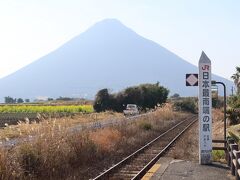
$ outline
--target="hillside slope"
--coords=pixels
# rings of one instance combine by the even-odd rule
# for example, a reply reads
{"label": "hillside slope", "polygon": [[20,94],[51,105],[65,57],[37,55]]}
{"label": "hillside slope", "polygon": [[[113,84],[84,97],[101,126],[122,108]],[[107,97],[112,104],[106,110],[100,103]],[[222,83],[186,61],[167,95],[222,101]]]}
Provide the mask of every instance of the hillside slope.
{"label": "hillside slope", "polygon": [[[176,92],[183,96],[188,96],[197,95],[197,88],[189,87],[185,87],[185,73],[197,72],[197,67],[187,62],[158,44],[140,36],[130,29],[126,27],[117,20],[112,19],[108,19],[97,23],[85,32],[74,38],[56,50],[14,73],[4,78],[0,79],[0,97],[8,96],[28,98],[35,98],[39,96],[57,97],[60,96],[78,96],[92,98],[99,89],[104,88],[109,88],[116,91],[131,85],[136,85],[140,83],[157,82],[169,88],[172,93]],[[214,79],[225,82],[230,87],[232,82],[218,76],[214,76]]]}

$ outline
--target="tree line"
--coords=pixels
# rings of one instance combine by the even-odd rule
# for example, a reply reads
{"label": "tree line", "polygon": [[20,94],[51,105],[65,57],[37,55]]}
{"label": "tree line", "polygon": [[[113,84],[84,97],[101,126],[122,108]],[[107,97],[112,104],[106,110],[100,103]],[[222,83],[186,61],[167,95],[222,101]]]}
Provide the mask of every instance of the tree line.
{"label": "tree line", "polygon": [[8,96],[3,98],[5,99],[4,100],[6,104],[13,104],[18,103],[22,103],[26,102],[27,103],[31,101],[28,99],[23,100],[22,98],[15,98]]}
{"label": "tree line", "polygon": [[[46,98],[48,99],[41,100],[37,99],[33,100],[33,102],[46,101],[81,101],[79,100],[83,101],[87,100],[83,98],[79,98],[63,97],[61,96],[55,99],[50,97]],[[7,104],[25,103],[29,103],[30,101],[30,99],[17,98],[9,97],[11,96],[7,96],[5,97],[4,98],[4,102]]]}
{"label": "tree line", "polygon": [[118,112],[122,112],[126,107],[127,104],[135,104],[141,108],[143,110],[154,108],[166,102],[169,92],[169,90],[164,87],[159,85],[159,81],[158,83],[152,84],[142,84],[138,86],[135,86],[129,87],[117,93],[110,93],[108,89],[101,89],[96,95],[94,103],[94,107],[95,111],[99,112],[103,111],[110,110]]}

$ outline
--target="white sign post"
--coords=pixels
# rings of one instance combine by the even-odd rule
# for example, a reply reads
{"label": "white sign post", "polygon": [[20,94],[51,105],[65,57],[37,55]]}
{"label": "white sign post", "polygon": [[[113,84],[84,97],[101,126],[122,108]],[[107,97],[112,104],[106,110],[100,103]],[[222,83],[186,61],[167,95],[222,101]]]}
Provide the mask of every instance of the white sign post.
{"label": "white sign post", "polygon": [[199,80],[198,85],[199,83],[199,163],[202,164],[210,164],[212,159],[211,155],[212,151],[212,105],[211,84],[211,62],[204,52],[202,52],[199,62]]}

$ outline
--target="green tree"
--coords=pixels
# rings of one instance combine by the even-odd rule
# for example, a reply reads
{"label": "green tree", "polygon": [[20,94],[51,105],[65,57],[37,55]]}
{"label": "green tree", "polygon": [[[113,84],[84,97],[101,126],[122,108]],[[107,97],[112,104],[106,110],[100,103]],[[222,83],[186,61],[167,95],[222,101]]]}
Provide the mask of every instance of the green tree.
{"label": "green tree", "polygon": [[236,73],[234,73],[231,77],[234,81],[234,83],[236,87],[237,91],[236,95],[230,96],[228,99],[228,104],[230,108],[228,108],[227,113],[230,124],[236,124],[240,122],[240,110],[239,112],[240,104],[240,67],[236,67]]}
{"label": "green tree", "polygon": [[234,73],[231,77],[234,81],[234,83],[236,87],[237,91],[237,95],[240,95],[240,67],[236,67],[236,73]]}
{"label": "green tree", "polygon": [[98,112],[105,111],[111,109],[112,101],[112,96],[109,94],[108,89],[101,89],[96,95],[93,107],[94,107],[94,109]]}
{"label": "green tree", "polygon": [[179,98],[181,96],[177,93],[175,93],[170,97],[175,98]]}
{"label": "green tree", "polygon": [[18,98],[17,101],[17,103],[23,103],[25,101],[21,98]]}
{"label": "green tree", "polygon": [[169,90],[165,88],[164,87],[159,85],[159,83],[155,83],[157,84],[146,84],[140,85],[141,88],[143,92],[142,94],[143,96],[143,103],[142,107],[143,109],[152,108],[156,108],[154,107],[162,104],[166,102],[169,92]]}
{"label": "green tree", "polygon": [[142,109],[148,109],[153,108],[166,102],[169,92],[169,90],[168,90],[162,86],[158,85],[160,84],[158,83],[154,84],[144,84],[137,86],[129,87],[118,93],[114,94],[109,94],[108,90],[107,89],[103,89],[98,92],[95,98],[94,105],[94,109],[98,112],[108,110],[113,110],[118,112],[122,112],[125,108],[127,104],[135,104],[141,108]]}
{"label": "green tree", "polygon": [[13,98],[9,96],[5,97],[4,96],[5,102],[5,103],[10,104],[16,103],[16,99]]}
{"label": "green tree", "polygon": [[142,90],[138,87],[136,86],[134,87],[130,87],[124,90],[124,99],[123,103],[124,105],[131,104],[137,104],[138,106],[142,106],[143,102]]}
{"label": "green tree", "polygon": [[71,101],[75,99],[68,97],[61,97],[61,96],[55,100],[66,101]]}
{"label": "green tree", "polygon": [[195,99],[193,98],[184,98],[180,100],[179,100],[175,102],[174,101],[173,107],[174,105],[175,110],[180,111],[184,111],[193,113],[197,113],[197,103]]}

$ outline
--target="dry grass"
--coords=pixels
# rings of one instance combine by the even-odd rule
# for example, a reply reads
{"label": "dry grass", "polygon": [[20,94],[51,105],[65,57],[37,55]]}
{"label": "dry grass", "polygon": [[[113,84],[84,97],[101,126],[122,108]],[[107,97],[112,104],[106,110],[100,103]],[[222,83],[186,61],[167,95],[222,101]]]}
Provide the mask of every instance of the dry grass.
{"label": "dry grass", "polygon": [[214,122],[222,121],[223,123],[224,117],[223,110],[221,109],[212,109],[213,121]]}
{"label": "dry grass", "polygon": [[109,152],[114,151],[112,150],[116,149],[116,145],[121,141],[121,137],[122,137],[121,133],[118,129],[106,128],[105,129],[101,129],[97,131],[91,132],[89,134],[90,140],[95,144],[101,149],[104,151]]}
{"label": "dry grass", "polygon": [[227,162],[225,158],[225,154],[224,150],[213,150],[212,153],[212,157],[213,161],[218,162],[225,163],[226,165]]}
{"label": "dry grass", "polygon": [[[198,123],[197,123],[192,126],[193,127],[183,134],[174,146],[168,153],[168,155],[172,157],[177,159],[192,160],[198,160],[199,134]],[[224,119],[223,111],[220,109],[214,109],[212,110],[213,120],[213,139],[223,139],[223,117]],[[214,160],[216,161],[219,155],[219,152],[214,152],[213,157],[214,155]],[[221,144],[217,144],[218,147]]]}
{"label": "dry grass", "polygon": [[166,120],[171,120],[176,118],[177,117],[185,115],[184,113],[174,112],[173,109],[172,104],[168,104],[170,103],[166,104],[163,108],[158,108],[153,115],[158,117],[159,118]]}
{"label": "dry grass", "polygon": [[224,137],[223,138],[224,130],[224,117],[223,110],[221,109],[212,109],[213,124],[212,129],[213,127],[212,131],[213,129],[213,137],[211,138],[216,139],[223,139]]}
{"label": "dry grass", "polygon": [[[172,125],[186,116],[186,114],[171,112],[171,106],[167,105],[165,107],[158,109],[154,112],[146,116],[142,117],[128,125],[125,121],[121,125],[109,127],[92,131],[86,131],[76,132],[73,134],[68,132],[66,127],[69,127],[66,119],[58,120],[46,120],[40,123],[28,124],[27,123],[19,124],[18,127],[22,133],[29,134],[33,133],[37,136],[32,141],[20,144],[10,149],[1,149],[0,154],[0,175],[1,179],[72,179],[80,179],[88,179],[96,175],[111,163],[115,163],[148,141],[156,136],[166,128],[171,127]],[[142,124],[149,124],[151,128],[143,128]],[[98,117],[102,116],[103,118],[106,116],[98,114]]]}
{"label": "dry grass", "polygon": [[167,155],[176,159],[191,160],[197,160],[198,158],[198,125],[196,122],[191,128],[184,133],[170,150],[167,154]]}
{"label": "dry grass", "polygon": [[23,178],[23,172],[21,167],[15,156],[8,151],[3,149],[0,149],[0,179],[4,180],[7,179],[21,179],[22,176]]}
{"label": "dry grass", "polygon": [[39,119],[41,119],[39,123],[35,122],[28,123],[30,122],[27,118],[23,123],[23,121],[19,121],[17,125],[12,125],[8,126],[6,123],[6,127],[2,129],[0,129],[0,140],[6,140],[14,138],[18,138],[22,137],[33,136],[41,134],[46,132],[51,131],[54,129],[56,130],[60,130],[76,126],[76,125],[81,124],[97,121],[99,121],[114,118],[123,118],[123,115],[120,113],[109,112],[106,112],[102,113],[96,113],[86,114],[76,115],[71,117],[51,118],[45,119],[40,117]]}
{"label": "dry grass", "polygon": [[[224,116],[223,109],[214,109],[212,110],[213,122],[213,135],[212,139],[224,139]],[[218,151],[214,150],[212,153],[213,161],[221,162],[222,163],[226,163],[225,156],[225,155],[224,151]],[[213,144],[213,146],[218,146],[216,147],[223,146],[223,144],[217,144]]]}

